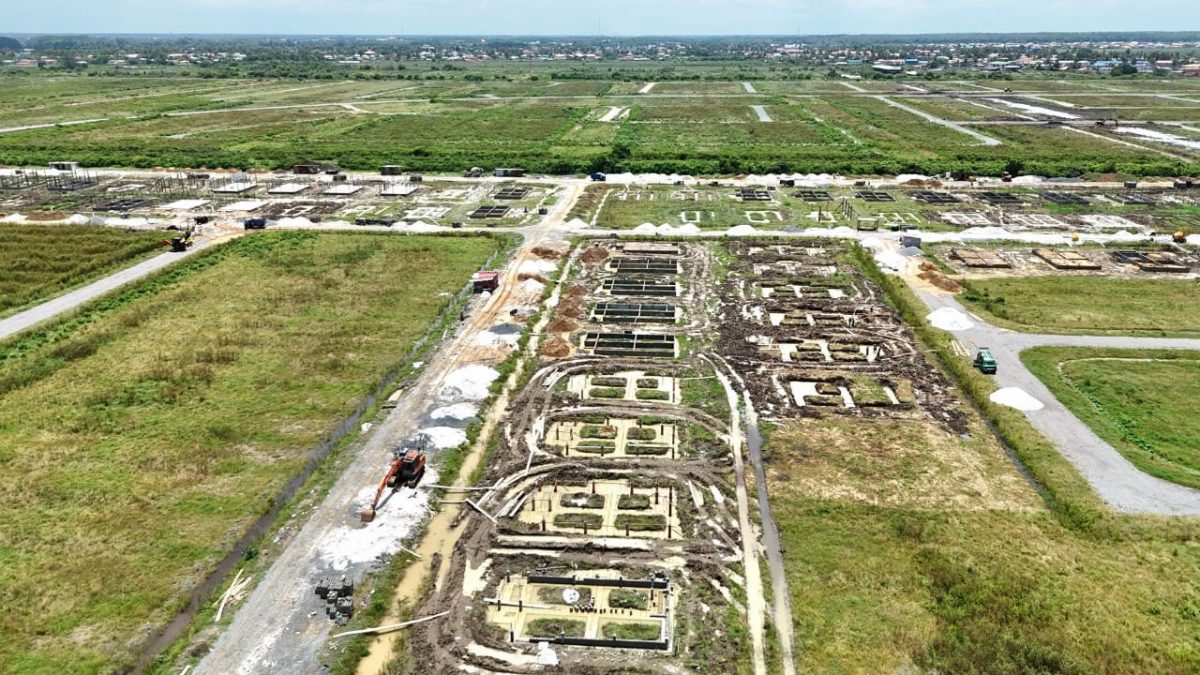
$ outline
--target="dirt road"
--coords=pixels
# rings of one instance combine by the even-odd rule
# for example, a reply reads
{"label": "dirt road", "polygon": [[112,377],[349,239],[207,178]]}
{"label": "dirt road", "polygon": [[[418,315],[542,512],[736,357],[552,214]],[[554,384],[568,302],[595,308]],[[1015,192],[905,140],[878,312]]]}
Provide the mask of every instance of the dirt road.
{"label": "dirt road", "polygon": [[[380,509],[376,522],[364,527],[357,514],[385,471],[392,447],[412,432],[433,425],[433,410],[479,402],[454,383],[463,369],[477,367],[470,358],[479,337],[506,319],[521,264],[535,257],[531,249],[555,235],[584,185],[567,186],[567,194],[539,224],[520,230],[526,241],[515,257],[502,271],[501,289],[432,355],[416,383],[397,400],[395,409],[370,435],[363,449],[344,472],[236,613],[232,622],[194,672],[198,674],[312,672],[319,670],[318,657],[334,624],[320,612],[323,606],[312,591],[318,578],[343,575],[357,580],[379,564],[377,555],[396,552],[396,543],[412,549],[418,545],[411,540],[428,511],[426,490],[400,491]],[[439,418],[436,425],[465,427],[470,418],[450,422]],[[438,464],[437,451],[430,454],[431,473]],[[462,473],[470,474],[470,464],[465,464]]]}
{"label": "dirt road", "polygon": [[[749,500],[746,488],[745,467],[742,454],[745,438],[741,428],[738,397],[731,381],[720,368],[714,367],[714,371],[726,392],[729,407],[731,412],[729,430],[730,444],[735,470],[735,487],[745,580],[747,618],[751,641],[754,673],[764,675],[767,671],[765,653],[765,603],[757,551],[758,539],[750,522],[749,513]],[[790,616],[787,623],[790,627]]]}
{"label": "dirt road", "polygon": [[758,428],[758,419],[748,391],[743,391],[744,403],[742,413],[746,429],[745,433],[750,463],[755,475],[758,504],[762,526],[762,543],[771,579],[773,596],[772,603],[774,621],[779,637],[783,675],[794,675],[794,635],[789,591],[783,557],[784,552],[770,504],[762,456],[763,440]]}

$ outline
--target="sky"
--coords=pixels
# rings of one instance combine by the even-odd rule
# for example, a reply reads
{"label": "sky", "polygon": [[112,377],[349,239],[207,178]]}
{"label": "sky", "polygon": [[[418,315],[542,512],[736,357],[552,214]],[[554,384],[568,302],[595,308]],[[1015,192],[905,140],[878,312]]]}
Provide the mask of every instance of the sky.
{"label": "sky", "polygon": [[970,0],[578,0],[56,0],[48,3],[4,0],[0,30],[15,33],[183,33],[441,35],[659,35],[905,33],[1200,30],[1200,3],[1193,0]]}

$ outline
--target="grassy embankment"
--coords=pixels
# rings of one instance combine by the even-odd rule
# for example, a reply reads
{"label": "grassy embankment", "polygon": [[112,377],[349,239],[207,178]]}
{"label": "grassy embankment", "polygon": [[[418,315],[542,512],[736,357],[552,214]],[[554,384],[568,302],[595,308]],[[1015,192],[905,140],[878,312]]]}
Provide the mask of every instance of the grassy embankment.
{"label": "grassy embankment", "polygon": [[0,622],[0,671],[27,673],[103,672],[128,665],[141,635],[173,615],[194,585],[305,462],[308,452],[409,349],[473,269],[501,245],[490,239],[272,233],[243,239],[198,256],[47,327],[0,346],[0,500],[6,515],[0,538],[0,598],[6,611]]}

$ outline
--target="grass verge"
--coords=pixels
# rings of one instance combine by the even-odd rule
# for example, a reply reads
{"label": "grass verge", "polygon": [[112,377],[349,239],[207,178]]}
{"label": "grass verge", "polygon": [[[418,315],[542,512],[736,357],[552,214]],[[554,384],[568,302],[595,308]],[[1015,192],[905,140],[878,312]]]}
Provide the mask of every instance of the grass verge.
{"label": "grass verge", "polygon": [[1200,395],[1200,351],[1092,349],[1041,347],[1022,352],[1022,361],[1072,412],[1140,469],[1154,476],[1200,489],[1200,421],[1194,413],[1195,402]]}

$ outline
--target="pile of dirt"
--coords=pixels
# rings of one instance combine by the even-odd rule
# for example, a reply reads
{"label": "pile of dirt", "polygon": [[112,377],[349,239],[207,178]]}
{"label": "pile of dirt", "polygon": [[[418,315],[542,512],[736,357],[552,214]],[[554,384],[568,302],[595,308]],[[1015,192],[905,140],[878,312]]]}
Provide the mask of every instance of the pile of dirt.
{"label": "pile of dirt", "polygon": [[67,218],[69,214],[57,211],[40,211],[31,213],[27,217],[28,221],[37,222],[59,221]]}
{"label": "pile of dirt", "polygon": [[540,355],[551,358],[562,358],[570,355],[571,351],[570,344],[565,340],[557,337],[546,341],[539,351]]}
{"label": "pile of dirt", "polygon": [[934,189],[942,187],[942,183],[935,179],[924,179],[914,178],[899,184],[903,187],[918,188],[927,188]]}
{"label": "pile of dirt", "polygon": [[571,319],[563,317],[558,317],[549,323],[546,328],[547,332],[554,333],[569,333],[579,329],[579,324],[575,321]]}
{"label": "pile of dirt", "polygon": [[524,281],[532,279],[542,284],[546,284],[550,282],[546,277],[540,274],[532,273],[521,273],[517,276],[519,281]]}
{"label": "pile of dirt", "polygon": [[558,260],[562,258],[565,252],[544,245],[540,245],[533,248],[531,251],[534,255],[547,260]]}
{"label": "pile of dirt", "polygon": [[564,297],[580,299],[584,298],[588,295],[588,291],[586,287],[579,284],[574,284],[565,292]]}
{"label": "pile of dirt", "polygon": [[610,252],[607,248],[600,246],[592,246],[581,254],[580,259],[583,263],[592,264],[602,262],[610,257]]}
{"label": "pile of dirt", "polygon": [[583,304],[578,298],[566,298],[560,302],[556,314],[557,316],[561,317],[577,319],[582,317],[583,313]]}
{"label": "pile of dirt", "polygon": [[940,272],[932,263],[925,262],[920,265],[921,272],[918,274],[918,278],[926,281],[943,290],[953,293],[961,293],[964,289],[960,283]]}

